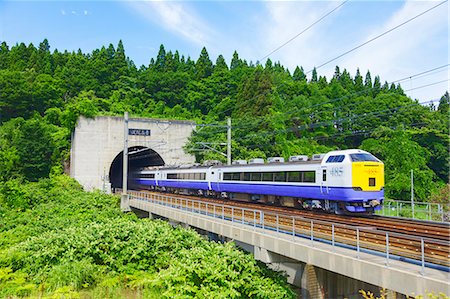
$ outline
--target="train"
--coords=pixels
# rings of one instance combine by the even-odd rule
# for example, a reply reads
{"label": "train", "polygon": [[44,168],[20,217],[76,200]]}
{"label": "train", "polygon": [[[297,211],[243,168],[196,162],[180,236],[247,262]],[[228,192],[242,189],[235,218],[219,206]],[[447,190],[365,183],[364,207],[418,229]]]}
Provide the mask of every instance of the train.
{"label": "train", "polygon": [[130,184],[133,188],[159,191],[180,194],[201,196],[235,200],[248,201],[285,206],[301,209],[312,210],[318,210],[338,214],[371,214],[382,206],[384,198],[384,163],[370,153],[359,149],[329,151],[325,154],[316,154],[311,157],[305,156],[292,156],[287,163],[280,157],[269,158],[267,164],[264,159],[240,160],[236,161],[231,165],[222,165],[163,167],[140,169],[134,172]]}

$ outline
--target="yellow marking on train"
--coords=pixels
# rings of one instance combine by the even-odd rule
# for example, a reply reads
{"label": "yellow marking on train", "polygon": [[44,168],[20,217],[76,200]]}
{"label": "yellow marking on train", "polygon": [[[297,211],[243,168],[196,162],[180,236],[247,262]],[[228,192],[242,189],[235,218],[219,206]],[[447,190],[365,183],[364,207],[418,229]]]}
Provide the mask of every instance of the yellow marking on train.
{"label": "yellow marking on train", "polygon": [[[384,164],[380,162],[364,162],[352,162],[352,187],[360,187],[364,191],[377,191],[381,190],[384,186]],[[371,183],[372,185],[375,179],[375,186],[370,186]]]}

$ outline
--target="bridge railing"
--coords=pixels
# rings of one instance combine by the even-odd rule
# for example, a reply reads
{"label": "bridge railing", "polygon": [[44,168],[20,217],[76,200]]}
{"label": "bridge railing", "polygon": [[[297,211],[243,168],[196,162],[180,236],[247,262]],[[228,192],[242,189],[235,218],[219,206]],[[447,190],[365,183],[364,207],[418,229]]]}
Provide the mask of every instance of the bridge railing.
{"label": "bridge railing", "polygon": [[450,242],[428,238],[390,232],[381,231],[374,227],[358,227],[312,219],[305,217],[285,215],[240,207],[208,202],[169,195],[130,191],[130,202],[134,207],[145,210],[145,204],[157,204],[185,211],[185,212],[203,215],[241,225],[245,225],[255,230],[260,229],[266,230],[285,238],[291,238],[295,242],[301,238],[309,240],[312,247],[317,246],[318,242],[331,245],[333,251],[338,247],[355,250],[355,258],[362,259],[362,252],[383,257],[387,267],[391,266],[391,260],[400,260],[419,265],[421,268],[420,272],[423,276],[426,266],[449,272],[450,268],[450,262],[447,255]]}
{"label": "bridge railing", "polygon": [[385,200],[381,209],[376,213],[379,215],[402,218],[407,218],[440,222],[450,222],[450,204],[442,204],[423,202],[416,202],[412,205],[411,201],[391,200]]}

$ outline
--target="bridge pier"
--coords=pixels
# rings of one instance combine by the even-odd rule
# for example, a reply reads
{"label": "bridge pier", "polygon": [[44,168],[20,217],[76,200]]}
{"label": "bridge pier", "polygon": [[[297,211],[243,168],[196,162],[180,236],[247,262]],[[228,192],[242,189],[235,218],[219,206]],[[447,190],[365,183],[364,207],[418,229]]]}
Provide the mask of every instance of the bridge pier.
{"label": "bridge pier", "polygon": [[122,194],[121,196],[120,207],[122,212],[129,212],[131,211],[129,199],[129,195],[127,194]]}
{"label": "bridge pier", "polygon": [[222,236],[224,240],[231,240],[244,249],[254,254],[257,259],[267,263],[269,267],[287,272],[288,280],[306,291],[299,291],[299,296],[303,293],[302,298],[361,298],[360,290],[369,291],[379,298],[382,287],[396,292],[383,291],[384,298],[395,299],[407,298],[402,294],[425,294],[429,292],[449,294],[448,273],[427,268],[426,275],[419,275],[420,266],[408,264],[401,261],[391,260],[390,266],[386,267],[385,258],[368,253],[361,253],[357,257],[354,250],[337,247],[327,244],[258,227],[230,221],[193,212],[189,212],[132,197],[129,204],[134,208],[141,209],[159,216],[163,219],[172,219],[186,224],[205,235],[209,232]]}
{"label": "bridge pier", "polygon": [[[308,299],[343,298],[361,298],[360,290],[369,291],[379,296],[381,292],[379,287],[360,281],[308,264],[297,261],[258,246],[254,246],[238,241],[234,241],[236,245],[254,255],[255,259],[259,260],[268,265],[273,270],[284,272],[287,276],[288,283],[300,288],[299,295],[301,294],[301,298]],[[396,297],[396,293],[391,291],[385,291],[385,299],[396,299],[401,297]]]}

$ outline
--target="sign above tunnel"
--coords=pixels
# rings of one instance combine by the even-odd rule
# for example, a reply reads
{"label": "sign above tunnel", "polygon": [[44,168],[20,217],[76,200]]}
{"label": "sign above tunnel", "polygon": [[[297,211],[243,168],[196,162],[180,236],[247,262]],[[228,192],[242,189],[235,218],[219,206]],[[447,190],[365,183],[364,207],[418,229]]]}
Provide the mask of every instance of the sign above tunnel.
{"label": "sign above tunnel", "polygon": [[147,129],[134,129],[130,128],[128,131],[128,135],[139,136],[151,136],[151,130]]}

